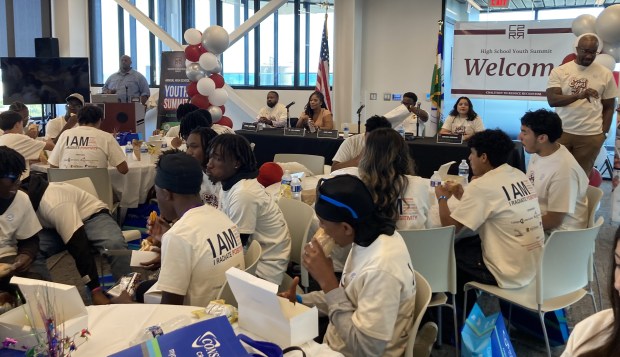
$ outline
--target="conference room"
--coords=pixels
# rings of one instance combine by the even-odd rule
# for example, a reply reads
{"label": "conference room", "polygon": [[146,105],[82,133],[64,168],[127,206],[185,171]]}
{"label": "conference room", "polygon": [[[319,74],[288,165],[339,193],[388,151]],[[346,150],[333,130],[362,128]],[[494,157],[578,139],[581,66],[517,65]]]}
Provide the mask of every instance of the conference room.
{"label": "conference room", "polygon": [[[536,2],[508,2],[508,7],[492,7],[492,1],[478,0],[413,1],[390,0],[388,4],[376,1],[221,1],[217,0],[116,2],[111,0],[67,1],[27,0],[23,2],[5,0],[0,8],[6,31],[0,33],[0,55],[3,59],[30,58],[83,58],[86,66],[86,84],[50,100],[21,98],[30,110],[30,122],[38,123],[41,137],[45,121],[65,114],[65,97],[76,91],[84,95],[87,103],[101,102],[111,133],[124,118],[119,112],[129,114],[130,130],[141,132],[143,141],[149,141],[152,131],[176,120],[174,112],[175,97],[187,91],[166,91],[165,72],[169,67],[161,54],[170,51],[181,53],[183,59],[173,77],[174,84],[185,87],[191,81],[186,72],[185,31],[192,28],[202,31],[217,23],[228,33],[230,45],[218,58],[223,84],[215,89],[225,89],[227,99],[218,116],[229,118],[233,129],[253,144],[257,165],[273,161],[276,154],[309,154],[324,157],[325,170],[319,174],[328,174],[332,160],[344,140],[344,126],[353,135],[363,135],[366,120],[374,115],[386,115],[401,105],[404,93],[415,92],[420,109],[429,115],[422,131],[404,129],[407,147],[415,163],[418,175],[427,179],[444,163],[454,161],[448,173],[456,175],[462,159],[468,160],[470,150],[466,141],[457,143],[441,142],[436,135],[461,96],[466,96],[487,129],[501,128],[516,144],[509,163],[524,172],[530,159],[519,139],[522,115],[527,111],[550,107],[545,96],[547,76],[516,78],[501,75],[501,56],[505,57],[503,74],[510,72],[509,62],[528,61],[499,52],[509,47],[504,43],[496,45],[491,35],[473,37],[466,34],[502,27],[508,33],[511,25],[529,26],[529,22],[541,20],[541,28],[561,28],[569,31],[546,35],[549,45],[527,45],[531,57],[558,65],[572,50],[575,35],[571,29],[574,19],[583,14],[597,16],[616,1],[588,1],[579,7],[557,2],[553,5]],[[299,118],[316,87],[324,28],[328,38],[330,108],[336,133],[304,131],[300,134],[280,128],[257,129],[251,126],[270,91],[276,91],[282,105],[294,103],[288,110],[290,118]],[[604,193],[597,215],[605,218],[594,255],[602,292],[597,293],[599,311],[610,307],[605,287],[611,270],[607,255],[616,226],[611,223],[618,210],[611,208],[616,201],[610,181],[615,144],[616,116],[594,165],[603,176],[599,186]],[[148,193],[155,180],[155,163],[149,159],[138,161],[129,155],[129,172],[124,176],[111,167],[110,180],[123,208],[135,208],[148,202]],[[141,95],[127,96],[126,103],[111,103],[101,95],[107,79],[119,71],[119,60],[124,54],[132,58],[131,68],[144,76],[150,88],[151,97],[143,106],[138,102]],[[510,333],[516,354],[546,355],[545,341],[514,328]],[[474,66],[482,66],[482,57],[496,65],[499,81],[488,75],[493,69],[483,68],[484,78],[473,80],[464,75],[469,69],[464,58],[481,58]],[[569,328],[595,312],[585,298],[572,307],[567,316]],[[55,281],[83,288],[84,284],[73,278],[63,257],[51,271]],[[446,330],[431,354],[441,356],[455,354],[453,332]],[[442,66],[440,111],[436,110],[437,97],[433,95],[434,68],[438,63]],[[130,105],[144,112],[122,109],[110,114],[105,108],[116,104]],[[4,85],[1,112],[18,98],[8,94]],[[442,28],[441,62],[437,60],[438,34]],[[451,311],[444,309],[444,327],[452,324]],[[555,45],[547,58],[535,51]],[[31,170],[47,171],[45,164],[32,164]],[[552,348],[552,355],[560,355],[564,347]],[[124,97],[122,85],[115,99]],[[437,308],[428,308],[436,318]],[[499,53],[483,55],[483,50]],[[3,63],[3,82],[7,74]]]}

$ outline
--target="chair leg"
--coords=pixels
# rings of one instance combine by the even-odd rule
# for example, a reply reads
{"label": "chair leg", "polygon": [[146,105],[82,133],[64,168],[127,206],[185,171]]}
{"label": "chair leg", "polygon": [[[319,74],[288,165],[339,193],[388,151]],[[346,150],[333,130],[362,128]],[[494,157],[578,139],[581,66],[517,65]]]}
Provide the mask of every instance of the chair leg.
{"label": "chair leg", "polygon": [[[598,276],[597,267],[596,269],[596,264],[593,264],[593,269],[594,279],[596,283],[597,287],[598,296],[599,302],[599,306],[601,310],[603,308],[602,299],[602,293]],[[593,298],[593,302],[595,306],[595,311],[598,312],[597,308],[596,310],[596,305],[594,302],[594,296]]]}
{"label": "chair leg", "polygon": [[440,347],[442,346],[442,340],[443,342],[442,335],[442,306],[437,306],[438,316],[437,314],[438,320],[438,331],[437,342],[437,346]]}
{"label": "chair leg", "polygon": [[508,336],[510,337],[511,328],[511,324],[512,306],[513,306],[511,302],[509,306],[508,323]]}
{"label": "chair leg", "polygon": [[459,346],[460,348],[459,341],[459,334],[457,318],[457,314],[455,300],[454,294],[452,297],[452,301],[453,303],[450,307],[452,308],[453,314],[454,328],[455,354],[456,357],[460,356],[459,353]]}
{"label": "chair leg", "polygon": [[544,314],[539,308],[538,312],[544,337],[546,346],[547,354],[548,357],[551,357],[551,353],[549,341],[547,333],[546,328],[544,321]]}
{"label": "chair leg", "polygon": [[468,294],[467,294],[469,289],[466,285],[464,288],[464,297],[463,316],[463,323],[464,325],[467,319],[467,306]]}

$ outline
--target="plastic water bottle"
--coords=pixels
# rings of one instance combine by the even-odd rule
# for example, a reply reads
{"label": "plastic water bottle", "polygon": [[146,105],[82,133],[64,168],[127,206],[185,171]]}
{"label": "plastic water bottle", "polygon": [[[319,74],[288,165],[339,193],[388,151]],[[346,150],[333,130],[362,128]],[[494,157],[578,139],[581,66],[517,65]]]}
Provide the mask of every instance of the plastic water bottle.
{"label": "plastic water bottle", "polygon": [[349,137],[350,132],[349,125],[347,124],[345,124],[343,128],[343,136],[345,139]]}
{"label": "plastic water bottle", "polygon": [[438,171],[434,171],[434,172],[430,179],[430,186],[433,187],[440,186],[442,182],[441,176],[439,175]]}
{"label": "plastic water bottle", "polygon": [[292,194],[291,193],[291,186],[292,178],[289,170],[286,170],[283,175],[281,180],[280,195],[282,197],[291,198]]}
{"label": "plastic water bottle", "polygon": [[132,142],[127,142],[125,146],[125,152],[128,157],[132,157],[131,156],[133,152],[133,147],[131,143]]}
{"label": "plastic water bottle", "polygon": [[300,181],[298,177],[293,177],[291,183],[291,190],[292,198],[296,200],[301,200],[301,196],[302,186]]}
{"label": "plastic water bottle", "polygon": [[463,179],[464,184],[466,184],[468,183],[469,171],[469,165],[468,165],[466,160],[464,159],[463,158],[458,168],[458,176],[462,177]]}
{"label": "plastic water bottle", "polygon": [[400,125],[398,128],[398,132],[401,136],[404,140],[405,138],[405,130],[403,125]]}

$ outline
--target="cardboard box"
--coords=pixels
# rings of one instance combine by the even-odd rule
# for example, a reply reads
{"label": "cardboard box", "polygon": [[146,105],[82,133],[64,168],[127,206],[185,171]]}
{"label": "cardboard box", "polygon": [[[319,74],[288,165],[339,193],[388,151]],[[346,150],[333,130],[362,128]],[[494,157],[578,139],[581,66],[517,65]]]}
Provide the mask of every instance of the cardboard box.
{"label": "cardboard box", "polygon": [[315,338],[318,334],[318,311],[315,306],[311,308],[299,303],[293,304],[288,300],[277,296],[278,286],[272,283],[254,276],[236,268],[231,268],[226,271],[227,280],[238,303],[239,317],[239,327],[261,338],[277,344],[283,348],[300,345]]}
{"label": "cardboard box", "polygon": [[13,338],[19,341],[17,346],[12,347],[19,349],[23,346],[32,347],[38,343],[28,319],[33,323],[40,336],[45,337],[43,333],[45,331],[43,322],[37,307],[37,300],[45,307],[45,297],[46,291],[53,308],[57,326],[63,333],[63,337],[70,337],[77,333],[78,338],[82,329],[88,328],[88,315],[84,304],[75,286],[73,286],[38,280],[17,277],[13,277],[10,283],[18,285],[26,300],[25,304],[0,315],[0,336]]}

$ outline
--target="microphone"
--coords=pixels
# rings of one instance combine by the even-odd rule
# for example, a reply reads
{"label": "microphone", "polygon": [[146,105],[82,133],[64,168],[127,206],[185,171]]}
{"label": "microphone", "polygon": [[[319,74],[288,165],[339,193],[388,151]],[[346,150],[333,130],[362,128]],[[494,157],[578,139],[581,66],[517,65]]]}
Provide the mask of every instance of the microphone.
{"label": "microphone", "polygon": [[295,104],[295,101],[292,102],[285,106],[286,109],[289,109],[291,106]]}
{"label": "microphone", "polygon": [[125,88],[126,92],[125,95],[126,103],[129,103],[128,91],[128,87],[126,84]]}
{"label": "microphone", "polygon": [[366,105],[362,104],[357,111],[356,115],[357,114],[359,115],[365,106]]}

